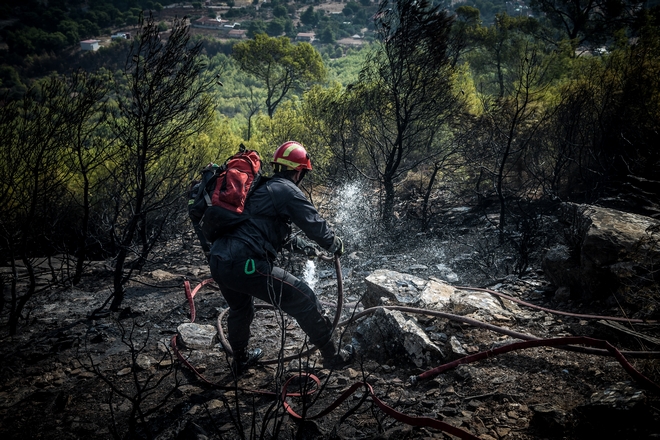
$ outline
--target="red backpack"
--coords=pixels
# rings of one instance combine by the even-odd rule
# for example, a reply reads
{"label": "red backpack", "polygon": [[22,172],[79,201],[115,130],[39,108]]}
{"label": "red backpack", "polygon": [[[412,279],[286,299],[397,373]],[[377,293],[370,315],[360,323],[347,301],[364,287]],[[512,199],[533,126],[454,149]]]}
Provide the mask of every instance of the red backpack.
{"label": "red backpack", "polygon": [[196,232],[207,255],[210,249],[210,244],[224,234],[230,231],[249,217],[243,214],[246,200],[262,179],[262,161],[257,151],[245,149],[242,144],[239,152],[231,157],[221,166],[214,164],[207,165],[201,172],[201,179],[192,183],[189,193],[188,212]]}

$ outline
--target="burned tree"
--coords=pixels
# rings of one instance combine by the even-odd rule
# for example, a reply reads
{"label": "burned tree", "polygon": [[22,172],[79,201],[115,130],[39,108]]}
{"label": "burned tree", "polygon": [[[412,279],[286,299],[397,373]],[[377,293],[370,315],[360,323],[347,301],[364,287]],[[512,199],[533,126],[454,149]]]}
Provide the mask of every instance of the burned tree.
{"label": "burned tree", "polygon": [[75,175],[75,201],[80,211],[80,224],[75,252],[76,262],[72,281],[74,285],[80,283],[88,253],[88,249],[92,240],[92,219],[94,208],[93,193],[102,192],[103,180],[99,175],[103,168],[104,163],[112,158],[112,151],[110,147],[112,140],[105,135],[107,130],[106,120],[107,78],[102,75],[94,75],[82,72],[76,72],[70,77],[69,97],[63,110],[68,134],[67,165]]}
{"label": "burned tree", "polygon": [[526,158],[538,154],[534,149],[542,147],[535,144],[536,135],[544,121],[542,99],[548,87],[547,69],[549,58],[544,56],[536,47],[529,47],[520,56],[518,67],[514,73],[515,82],[504,98],[493,98],[483,97],[483,115],[477,122],[475,129],[475,137],[478,146],[467,154],[474,173],[479,175],[475,186],[478,193],[482,183],[487,183],[489,187],[488,192],[493,192],[497,198],[499,206],[499,215],[498,228],[502,242],[504,238],[511,199],[519,197],[532,195],[538,190],[536,182],[530,178],[525,162]]}
{"label": "burned tree", "polygon": [[[179,203],[188,170],[184,161],[190,147],[187,139],[203,129],[211,119],[213,102],[210,93],[214,80],[203,75],[205,66],[200,57],[201,43],[189,45],[189,29],[184,19],[175,20],[171,33],[165,42],[161,37],[158,24],[151,16],[143,22],[132,46],[126,64],[124,76],[128,87],[127,95],[117,84],[118,106],[112,122],[112,128],[119,144],[120,153],[116,162],[111,168],[109,183],[114,194],[114,204],[108,212],[113,242],[116,249],[113,299],[110,310],[118,310],[124,297],[124,286],[134,270],[142,267],[165,227],[177,210],[172,207]],[[132,256],[131,264],[127,264]]]}
{"label": "burned tree", "polygon": [[[48,286],[38,285],[38,269],[35,259],[53,254],[56,244],[64,240],[73,228],[66,226],[76,222],[70,211],[71,206],[67,191],[67,185],[71,178],[71,172],[63,162],[64,152],[68,142],[67,109],[71,90],[62,77],[54,76],[44,81],[40,86],[30,89],[20,101],[6,102],[0,114],[1,149],[2,159],[0,185],[0,200],[4,206],[0,218],[0,235],[2,255],[11,265],[11,297],[9,309],[9,333],[15,334],[24,308],[30,299]],[[19,266],[23,266],[25,282],[18,286]],[[55,273],[49,283],[57,281]]]}
{"label": "burned tree", "polygon": [[598,44],[611,43],[611,36],[615,31],[633,23],[641,10],[642,1],[638,0],[531,0],[530,5],[533,9],[546,17],[562,34],[565,38],[573,42],[575,48],[585,43],[595,48]]}
{"label": "burned tree", "polygon": [[[107,373],[107,366],[99,363],[92,354],[92,344],[102,338],[102,334],[92,327],[84,341],[84,350],[77,359],[77,363],[102,381],[108,389],[107,402],[111,420],[109,428],[113,438],[142,438],[151,439],[156,438],[156,429],[154,421],[158,414],[176,394],[181,382],[172,354],[164,345],[159,352],[160,358],[153,355],[154,337],[149,326],[134,319],[128,328],[120,321],[115,321],[113,331],[117,333],[124,348],[122,356],[127,366],[121,374],[111,375]],[[118,408],[123,400],[129,409],[123,413]]]}
{"label": "burned tree", "polygon": [[360,109],[347,114],[360,114],[353,122],[353,129],[359,133],[360,144],[366,154],[366,167],[363,172],[379,182],[385,193],[382,209],[382,218],[387,223],[392,219],[397,185],[403,174],[424,162],[436,162],[438,158],[451,154],[451,150],[448,129],[462,102],[455,90],[452,62],[448,49],[452,19],[438,6],[433,6],[427,1],[406,0],[397,2],[382,1],[374,18],[379,44],[366,61],[361,72],[359,83],[345,92],[350,98],[350,105]]}

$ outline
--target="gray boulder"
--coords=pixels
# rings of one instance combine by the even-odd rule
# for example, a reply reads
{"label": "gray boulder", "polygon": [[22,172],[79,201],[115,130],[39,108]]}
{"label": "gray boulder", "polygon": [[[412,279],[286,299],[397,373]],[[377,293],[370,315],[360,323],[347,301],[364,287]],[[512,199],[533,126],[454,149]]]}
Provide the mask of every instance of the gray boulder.
{"label": "gray boulder", "polygon": [[362,302],[366,308],[383,305],[394,305],[392,304],[404,305],[413,307],[418,305],[420,301],[420,295],[429,281],[416,276],[385,269],[381,269],[373,272],[366,279],[367,291],[363,297]]}
{"label": "gray boulder", "polygon": [[653,419],[652,408],[648,403],[645,392],[637,387],[633,382],[618,382],[609,385],[604,389],[596,390],[587,401],[573,410],[574,432],[579,438],[656,438],[660,431],[653,423],[648,421]]}
{"label": "gray boulder", "polygon": [[512,313],[502,307],[497,299],[486,292],[458,289],[451,285],[436,278],[431,278],[427,280],[412,275],[384,269],[373,271],[366,279],[367,290],[362,300],[365,308],[390,305],[397,306],[416,307],[435,310],[451,309],[466,314],[479,311],[483,314],[489,314],[509,315]]}
{"label": "gray boulder", "polygon": [[543,259],[542,265],[545,275],[554,286],[560,287],[564,286],[569,287],[579,288],[581,274],[581,270],[579,265],[579,261],[572,256],[568,247],[564,245],[557,245],[547,251]]}
{"label": "gray boulder", "polygon": [[211,325],[203,325],[192,323],[183,323],[177,327],[178,335],[179,339],[185,347],[193,349],[203,349],[212,348],[217,342],[217,329]]}
{"label": "gray boulder", "polygon": [[359,352],[384,364],[390,359],[396,359],[400,361],[402,356],[408,359],[418,367],[435,365],[435,361],[442,359],[444,355],[438,346],[432,342],[415,319],[411,317],[404,316],[401,312],[394,310],[378,309],[371,316],[360,323],[356,329],[356,338],[360,348]]}
{"label": "gray boulder", "polygon": [[544,256],[543,269],[549,280],[557,287],[569,287],[573,297],[590,298],[605,298],[620,291],[621,286],[635,284],[635,279],[644,276],[645,268],[660,261],[660,248],[657,243],[660,238],[660,221],[641,215],[628,213],[612,209],[588,205],[580,205],[567,203],[562,206],[560,218],[570,229],[569,246],[559,246],[552,249]]}

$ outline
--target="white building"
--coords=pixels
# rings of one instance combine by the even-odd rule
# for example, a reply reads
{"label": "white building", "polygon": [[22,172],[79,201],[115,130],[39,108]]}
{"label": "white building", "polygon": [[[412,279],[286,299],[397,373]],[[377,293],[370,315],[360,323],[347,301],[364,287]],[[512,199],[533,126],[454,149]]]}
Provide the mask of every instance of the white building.
{"label": "white building", "polygon": [[97,51],[99,48],[99,40],[91,39],[87,39],[89,40],[84,40],[80,42],[81,50],[86,51]]}
{"label": "white building", "polygon": [[315,33],[313,32],[307,33],[301,32],[296,35],[296,41],[300,41],[311,42],[315,40]]}
{"label": "white building", "polygon": [[228,32],[227,37],[232,38],[243,39],[247,37],[247,30],[241,29],[233,29]]}

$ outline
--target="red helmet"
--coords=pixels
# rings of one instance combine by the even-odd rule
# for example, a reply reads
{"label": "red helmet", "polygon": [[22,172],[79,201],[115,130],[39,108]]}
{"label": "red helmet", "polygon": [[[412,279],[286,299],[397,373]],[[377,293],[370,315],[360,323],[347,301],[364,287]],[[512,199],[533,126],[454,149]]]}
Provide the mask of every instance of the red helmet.
{"label": "red helmet", "polygon": [[288,141],[278,147],[273,156],[272,164],[279,164],[285,166],[289,169],[294,170],[312,170],[311,162],[308,154],[305,149],[300,143],[293,141]]}

